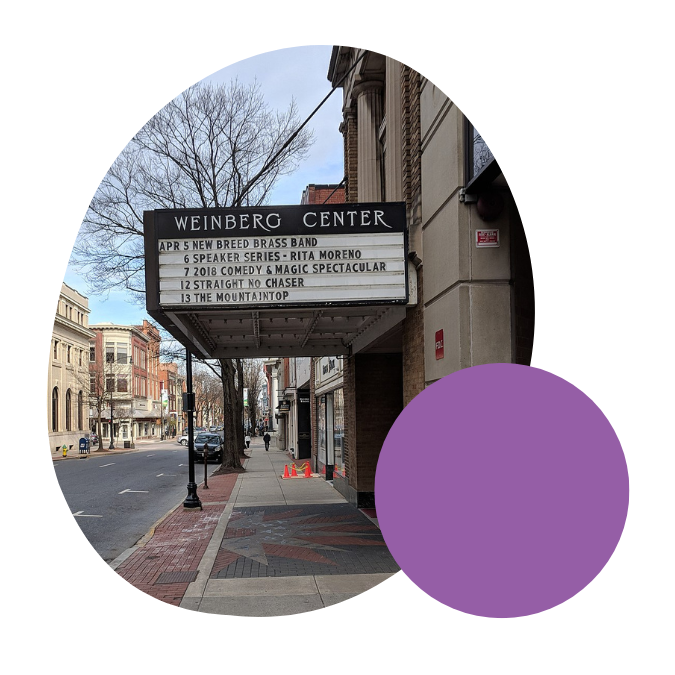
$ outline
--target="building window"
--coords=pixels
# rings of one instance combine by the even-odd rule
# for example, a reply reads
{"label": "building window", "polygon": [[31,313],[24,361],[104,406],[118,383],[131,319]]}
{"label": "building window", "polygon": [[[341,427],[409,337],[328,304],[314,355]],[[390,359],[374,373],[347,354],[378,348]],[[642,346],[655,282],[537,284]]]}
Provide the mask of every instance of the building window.
{"label": "building window", "polygon": [[81,368],[82,365],[82,354],[83,350],[78,350],[78,363]]}
{"label": "building window", "polygon": [[69,388],[66,393],[65,408],[65,423],[66,431],[71,431],[72,408],[71,392]]}
{"label": "building window", "polygon": [[96,382],[96,374],[90,374],[90,396],[95,397],[93,396],[97,396],[99,392],[97,391]]}
{"label": "building window", "polygon": [[52,431],[54,432],[58,431],[58,388],[54,387],[52,394]]}
{"label": "building window", "polygon": [[83,421],[83,408],[84,404],[83,397],[83,392],[79,390],[78,397],[78,409],[77,414],[78,426],[78,430],[84,430]]}
{"label": "building window", "polygon": [[127,380],[126,376],[118,376],[117,381],[117,391],[120,392],[127,392],[128,390],[127,384]]}
{"label": "building window", "polygon": [[344,398],[343,389],[338,389],[334,391],[333,400],[333,406],[334,408],[333,417],[334,459],[335,471],[344,476]]}
{"label": "building window", "polygon": [[127,351],[127,346],[118,344],[117,347],[117,362],[120,364],[127,364],[127,360],[128,356]]}
{"label": "building window", "polygon": [[[465,194],[477,194],[485,187],[493,182],[500,173],[500,168],[490,149],[481,136],[468,119],[464,117],[464,170]],[[459,201],[463,201],[462,196]]]}
{"label": "building window", "polygon": [[95,346],[90,346],[90,362],[95,362],[96,360],[96,350]]}
{"label": "building window", "polygon": [[106,391],[109,392],[113,392],[114,390],[115,380],[114,376],[110,375],[106,375]]}
{"label": "building window", "polygon": [[58,360],[58,344],[59,344],[58,340],[54,340],[53,349],[53,358],[54,360]]}
{"label": "building window", "polygon": [[114,344],[110,343],[106,343],[106,363],[114,363],[115,356],[114,351]]}
{"label": "building window", "polygon": [[66,349],[67,351],[67,363],[70,364],[71,362],[71,346],[69,345],[68,344]]}
{"label": "building window", "polygon": [[490,163],[494,161],[494,157],[490,149],[480,134],[467,119],[466,124],[466,155],[467,183],[474,179],[487,168]]}

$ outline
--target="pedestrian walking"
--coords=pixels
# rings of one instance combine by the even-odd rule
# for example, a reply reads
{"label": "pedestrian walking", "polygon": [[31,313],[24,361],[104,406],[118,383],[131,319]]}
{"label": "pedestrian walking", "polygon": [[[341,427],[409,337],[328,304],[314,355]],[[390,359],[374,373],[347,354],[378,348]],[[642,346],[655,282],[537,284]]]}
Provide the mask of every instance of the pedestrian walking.
{"label": "pedestrian walking", "polygon": [[263,437],[264,442],[266,451],[269,451],[269,447],[271,438],[269,434],[270,433],[265,433],[265,435]]}
{"label": "pedestrian walking", "polygon": [[247,449],[250,448],[250,444],[251,438],[249,434],[247,433],[245,437],[246,447]]}

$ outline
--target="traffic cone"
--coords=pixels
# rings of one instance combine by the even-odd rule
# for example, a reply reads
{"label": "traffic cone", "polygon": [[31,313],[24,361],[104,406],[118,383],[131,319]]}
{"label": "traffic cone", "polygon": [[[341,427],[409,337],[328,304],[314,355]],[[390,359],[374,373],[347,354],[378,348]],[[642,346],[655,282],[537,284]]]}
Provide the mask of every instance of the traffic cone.
{"label": "traffic cone", "polygon": [[296,466],[295,463],[292,464],[291,477],[297,477],[297,475]]}
{"label": "traffic cone", "polygon": [[288,467],[288,465],[285,465],[283,478],[290,478]]}
{"label": "traffic cone", "polygon": [[305,468],[304,477],[306,478],[310,478],[311,476],[311,472],[309,463],[307,463]]}

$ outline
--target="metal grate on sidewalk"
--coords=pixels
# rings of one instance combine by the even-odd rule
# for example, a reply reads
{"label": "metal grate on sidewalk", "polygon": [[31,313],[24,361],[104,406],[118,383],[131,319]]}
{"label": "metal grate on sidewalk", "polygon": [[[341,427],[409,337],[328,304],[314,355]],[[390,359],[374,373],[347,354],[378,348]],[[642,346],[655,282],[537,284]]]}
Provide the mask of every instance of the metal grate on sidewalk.
{"label": "metal grate on sidewalk", "polygon": [[163,572],[154,583],[157,584],[190,583],[194,582],[197,579],[198,571],[176,571],[172,572]]}

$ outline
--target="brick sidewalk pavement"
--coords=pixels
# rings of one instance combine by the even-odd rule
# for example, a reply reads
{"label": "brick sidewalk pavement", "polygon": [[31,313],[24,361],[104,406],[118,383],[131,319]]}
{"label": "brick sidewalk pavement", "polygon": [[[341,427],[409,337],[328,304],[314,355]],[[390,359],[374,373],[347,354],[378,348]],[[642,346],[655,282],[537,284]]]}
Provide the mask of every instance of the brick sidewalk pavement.
{"label": "brick sidewalk pavement", "polygon": [[157,526],[149,540],[135,551],[115,569],[118,574],[135,587],[153,597],[173,605],[179,605],[189,584],[196,578],[198,567],[234,487],[239,473],[208,477],[209,490],[199,486],[198,491],[203,510],[186,510],[180,505],[174,510]]}

